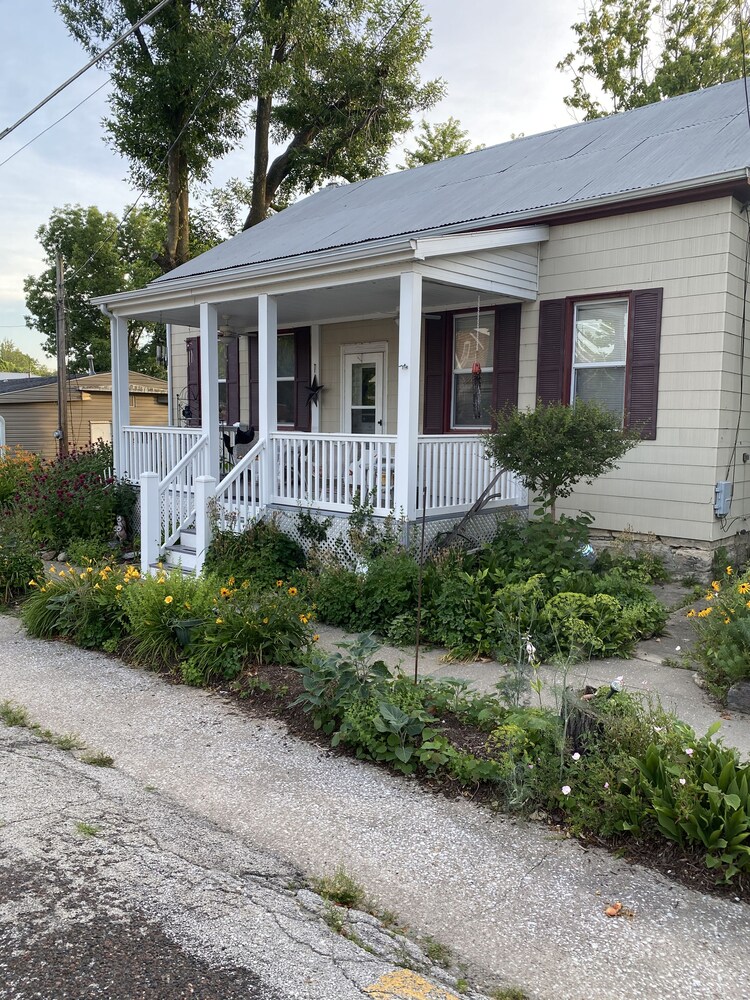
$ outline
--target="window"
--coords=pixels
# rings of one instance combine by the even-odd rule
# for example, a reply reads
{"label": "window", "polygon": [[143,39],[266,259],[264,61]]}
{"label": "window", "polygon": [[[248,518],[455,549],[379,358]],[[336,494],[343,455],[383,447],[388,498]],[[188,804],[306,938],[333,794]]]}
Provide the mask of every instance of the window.
{"label": "window", "polygon": [[277,421],[279,425],[288,426],[295,426],[295,342],[293,334],[278,335],[277,346]]}
{"label": "window", "polygon": [[491,421],[495,319],[494,310],[485,312],[457,315],[453,317],[452,374],[452,428],[457,429],[489,428]]}
{"label": "window", "polygon": [[226,423],[228,419],[227,360],[227,342],[220,340],[218,344],[218,387],[219,409],[219,419],[221,423]]}
{"label": "window", "polygon": [[624,413],[627,352],[628,299],[580,302],[574,305],[571,400],[595,401],[622,418]]}

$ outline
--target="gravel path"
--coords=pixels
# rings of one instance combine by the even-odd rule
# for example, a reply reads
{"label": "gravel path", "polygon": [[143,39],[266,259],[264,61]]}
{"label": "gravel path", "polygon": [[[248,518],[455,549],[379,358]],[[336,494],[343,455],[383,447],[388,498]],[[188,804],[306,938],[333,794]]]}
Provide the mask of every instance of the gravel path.
{"label": "gravel path", "polygon": [[[385,907],[395,911],[417,934],[429,934],[453,948],[457,956],[491,975],[524,987],[532,997],[560,1000],[596,1000],[620,995],[635,1000],[730,997],[750,1000],[750,909],[740,903],[703,896],[601,851],[588,850],[541,827],[497,817],[464,801],[447,801],[370,765],[335,756],[293,738],[278,723],[249,718],[221,697],[202,691],[168,685],[156,676],[122,666],[118,661],[61,644],[26,640],[13,619],[0,617],[0,700],[10,698],[24,705],[35,720],[57,732],[77,731],[89,745],[113,755],[119,770],[284,861],[313,874],[328,874],[341,865]],[[636,913],[633,919],[607,919],[602,909],[617,899]]]}

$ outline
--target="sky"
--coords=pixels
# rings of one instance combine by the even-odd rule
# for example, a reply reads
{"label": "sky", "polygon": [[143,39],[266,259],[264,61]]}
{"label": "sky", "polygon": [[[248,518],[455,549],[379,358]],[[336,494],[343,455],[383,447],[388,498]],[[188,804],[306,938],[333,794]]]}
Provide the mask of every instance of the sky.
{"label": "sky", "polygon": [[[571,25],[581,16],[581,0],[423,0],[423,9],[431,17],[432,49],[422,65],[422,78],[442,77],[448,87],[446,97],[426,116],[430,122],[444,121],[450,116],[458,118],[474,143],[493,145],[520,133],[528,135],[569,124],[574,120],[563,99],[571,90],[569,79],[555,65],[575,46]],[[94,67],[0,143],[0,341],[8,337],[25,352],[45,361],[39,333],[25,327],[24,276],[41,272],[45,266],[35,232],[48,220],[54,207],[79,203],[118,213],[138,195],[128,181],[128,164],[107,146],[101,122],[107,111],[107,73]],[[0,132],[19,118],[89,60],[85,52],[67,33],[50,0],[0,0],[0,63],[3,80],[0,89]],[[245,144],[217,163],[212,180],[217,186],[233,176],[247,177],[251,164],[251,134]],[[20,148],[104,84],[102,89],[25,149]],[[394,167],[411,144],[408,135],[391,156]]]}

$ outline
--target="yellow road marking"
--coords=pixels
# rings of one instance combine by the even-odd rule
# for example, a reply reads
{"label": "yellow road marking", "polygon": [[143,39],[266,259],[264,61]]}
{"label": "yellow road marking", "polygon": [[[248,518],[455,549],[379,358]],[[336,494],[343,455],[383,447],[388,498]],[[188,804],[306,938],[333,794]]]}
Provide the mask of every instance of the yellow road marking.
{"label": "yellow road marking", "polygon": [[380,977],[375,983],[365,988],[365,992],[375,1000],[460,1000],[455,995],[432,983],[412,971],[398,968]]}

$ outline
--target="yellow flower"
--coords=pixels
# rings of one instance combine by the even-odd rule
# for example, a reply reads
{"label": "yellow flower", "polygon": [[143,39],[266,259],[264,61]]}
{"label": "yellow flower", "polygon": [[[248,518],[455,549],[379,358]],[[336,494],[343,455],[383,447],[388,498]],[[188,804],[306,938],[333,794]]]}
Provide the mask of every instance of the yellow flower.
{"label": "yellow flower", "polygon": [[123,585],[121,584],[117,584],[115,588],[116,591],[122,591],[123,587]]}
{"label": "yellow flower", "polygon": [[223,619],[221,618],[216,618],[215,623],[218,624],[223,624]]}
{"label": "yellow flower", "polygon": [[168,605],[172,603],[173,601],[173,595],[169,595],[164,599],[164,603]]}
{"label": "yellow flower", "polygon": [[283,580],[280,580],[280,579],[276,581],[276,586],[279,588],[283,586]]}
{"label": "yellow flower", "polygon": [[231,590],[226,587],[221,587],[220,590],[220,595],[223,599],[224,598],[231,596]]}
{"label": "yellow flower", "polygon": [[184,605],[185,609],[190,610],[191,608],[191,606],[189,602],[184,602]]}
{"label": "yellow flower", "polygon": [[52,575],[56,574],[56,571],[54,566],[50,566],[49,571]]}
{"label": "yellow flower", "polygon": [[98,590],[100,590],[100,584],[98,583],[96,583],[93,588],[93,589]]}
{"label": "yellow flower", "polygon": [[297,592],[297,588],[292,586],[293,587],[288,588],[288,594],[293,597],[297,595],[298,591]]}
{"label": "yellow flower", "polygon": [[731,621],[732,620],[728,617],[725,617],[724,622],[725,624],[729,624]]}
{"label": "yellow flower", "polygon": [[727,575],[732,575],[733,571],[732,565],[728,565],[730,566],[727,566],[725,571]]}
{"label": "yellow flower", "polygon": [[78,577],[82,580],[83,580],[87,577],[86,576],[85,572],[81,572]]}
{"label": "yellow flower", "polygon": [[309,619],[306,615],[302,614],[299,614],[299,619],[303,624],[307,624]]}
{"label": "yellow flower", "polygon": [[693,617],[697,614],[696,613],[695,609],[692,609],[687,612],[687,617]]}
{"label": "yellow flower", "polygon": [[235,577],[231,575],[228,581],[228,586],[230,587],[234,586],[235,582]]}
{"label": "yellow flower", "polygon": [[744,582],[739,585],[737,589],[740,594],[745,594],[750,593],[750,583]]}
{"label": "yellow flower", "polygon": [[264,625],[269,623],[269,621],[268,617],[266,617],[262,619]]}
{"label": "yellow flower", "polygon": [[157,584],[165,584],[166,582],[166,577],[162,576],[157,579]]}
{"label": "yellow flower", "polygon": [[318,634],[314,634],[312,638],[313,643],[314,642],[318,642],[320,637],[319,636]]}
{"label": "yellow flower", "polygon": [[715,580],[711,582],[711,589],[712,587],[713,591],[718,592],[721,590],[721,586],[719,582]]}
{"label": "yellow flower", "polygon": [[58,574],[60,577],[64,577],[66,574],[65,570],[63,569],[61,570],[60,570]]}
{"label": "yellow flower", "polygon": [[710,607],[708,607],[699,612],[698,611],[698,616],[704,618],[708,616],[712,611],[713,609]]}
{"label": "yellow flower", "polygon": [[94,567],[90,566],[86,568],[86,573],[91,574],[93,573],[93,568]]}
{"label": "yellow flower", "polygon": [[37,587],[38,585],[36,581],[32,579],[28,582],[28,586],[33,587]]}
{"label": "yellow flower", "polygon": [[241,583],[241,588],[245,590],[249,588],[250,584],[249,580],[244,580],[242,584]]}

